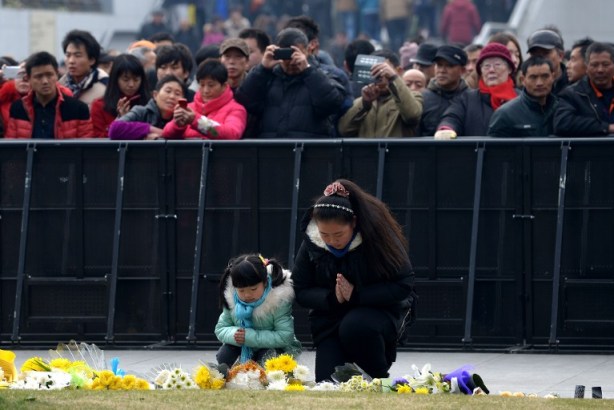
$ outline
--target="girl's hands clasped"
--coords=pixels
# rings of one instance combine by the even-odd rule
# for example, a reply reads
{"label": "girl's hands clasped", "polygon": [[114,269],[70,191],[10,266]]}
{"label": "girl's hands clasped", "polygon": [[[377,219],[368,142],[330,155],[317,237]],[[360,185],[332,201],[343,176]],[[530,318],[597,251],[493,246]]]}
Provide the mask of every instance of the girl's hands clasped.
{"label": "girl's hands clasped", "polygon": [[337,275],[336,282],[335,292],[337,299],[340,303],[349,302],[353,293],[354,285],[349,282],[342,274],[338,273]]}

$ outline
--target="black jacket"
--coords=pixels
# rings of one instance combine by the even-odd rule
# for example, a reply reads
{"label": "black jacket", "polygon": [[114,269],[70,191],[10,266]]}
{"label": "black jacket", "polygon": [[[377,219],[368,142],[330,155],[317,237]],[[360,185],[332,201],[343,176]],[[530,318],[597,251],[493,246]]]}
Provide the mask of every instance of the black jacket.
{"label": "black jacket", "polygon": [[451,103],[453,98],[465,92],[468,88],[464,80],[462,78],[458,88],[452,91],[448,91],[444,90],[438,85],[436,80],[432,79],[429,84],[427,89],[422,93],[423,97],[423,110],[418,135],[425,136],[433,136],[435,133],[444,113]]}
{"label": "black jacket", "polygon": [[[304,238],[297,255],[292,275],[298,304],[310,309],[310,319],[313,342],[317,345],[320,341],[336,331],[341,320],[347,312],[356,307],[365,306],[381,309],[386,312],[400,332],[415,314],[415,310],[411,309],[416,297],[414,290],[414,274],[408,258],[406,266],[390,279],[377,278],[369,268],[363,252],[362,241],[360,234],[355,237],[347,254],[340,258],[335,257],[326,247],[321,239],[310,210],[302,221]],[[335,295],[336,273],[342,273],[355,287],[350,301],[342,304],[338,303]]]}
{"label": "black jacket", "polygon": [[248,112],[260,117],[260,129],[257,134],[259,138],[326,138],[330,136],[331,128],[327,117],[337,114],[343,104],[343,97],[333,82],[320,70],[313,66],[309,67],[299,75],[291,76],[286,75],[279,65],[270,70],[260,65],[252,69],[237,91],[235,99],[245,107]]}
{"label": "black jacket", "polygon": [[608,135],[608,121],[599,114],[599,102],[590,84],[587,76],[586,76],[559,94],[559,105],[554,118],[554,131],[556,135],[573,137],[592,136],[599,136]]}
{"label": "black jacket", "polygon": [[552,135],[554,128],[553,124],[554,114],[558,105],[558,100],[553,94],[549,95],[545,106],[541,106],[539,102],[529,95],[524,89],[519,97],[513,100],[508,102],[498,109],[491,117],[488,135],[494,137],[536,137]]}

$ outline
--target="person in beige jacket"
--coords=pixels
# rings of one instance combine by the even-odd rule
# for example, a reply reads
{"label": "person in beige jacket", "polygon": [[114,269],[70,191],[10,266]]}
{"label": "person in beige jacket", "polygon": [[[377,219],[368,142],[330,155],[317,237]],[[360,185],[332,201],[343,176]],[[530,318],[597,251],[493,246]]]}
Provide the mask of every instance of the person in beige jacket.
{"label": "person in beige jacket", "polygon": [[410,91],[402,79],[402,69],[399,63],[399,58],[392,52],[388,50],[381,50],[372,54],[385,57],[387,61],[372,66],[371,75],[376,79],[374,83],[364,86],[362,90],[362,96],[354,100],[353,106],[341,117],[338,126],[339,133],[345,137],[378,138],[390,137],[397,138],[414,136],[422,113],[422,97],[420,93]]}

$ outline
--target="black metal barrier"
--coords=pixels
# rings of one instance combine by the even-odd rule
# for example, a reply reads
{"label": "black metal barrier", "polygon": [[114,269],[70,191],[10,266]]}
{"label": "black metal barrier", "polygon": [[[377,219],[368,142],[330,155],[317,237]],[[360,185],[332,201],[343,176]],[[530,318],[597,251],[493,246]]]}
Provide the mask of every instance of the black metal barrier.
{"label": "black metal barrier", "polygon": [[[118,345],[147,344],[216,345],[213,331],[218,315],[218,280],[230,257],[247,251],[278,258],[290,268],[301,239],[299,226],[302,215],[331,179],[346,177],[385,200],[406,230],[419,293],[418,319],[411,330],[410,348],[529,348],[534,347],[613,350],[614,333],[614,139],[461,139],[447,142],[420,138],[403,140],[113,142],[109,141],[0,142],[0,340],[4,343],[34,345],[74,339]],[[297,337],[309,344],[307,312],[297,306],[295,314]]]}

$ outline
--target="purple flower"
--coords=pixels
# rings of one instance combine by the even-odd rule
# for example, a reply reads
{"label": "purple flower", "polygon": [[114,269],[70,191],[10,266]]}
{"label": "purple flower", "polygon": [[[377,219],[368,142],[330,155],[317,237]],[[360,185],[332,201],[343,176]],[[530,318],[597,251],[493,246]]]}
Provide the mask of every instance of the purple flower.
{"label": "purple flower", "polygon": [[399,377],[401,378],[395,378],[393,381],[392,386],[407,384],[408,384],[408,382],[405,378]]}

